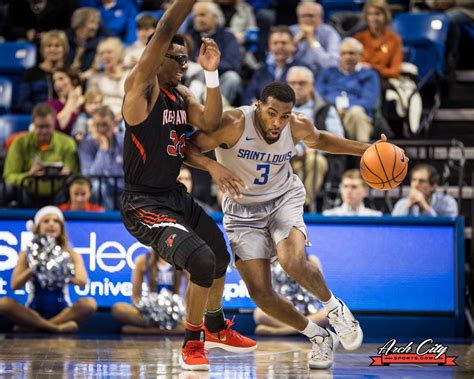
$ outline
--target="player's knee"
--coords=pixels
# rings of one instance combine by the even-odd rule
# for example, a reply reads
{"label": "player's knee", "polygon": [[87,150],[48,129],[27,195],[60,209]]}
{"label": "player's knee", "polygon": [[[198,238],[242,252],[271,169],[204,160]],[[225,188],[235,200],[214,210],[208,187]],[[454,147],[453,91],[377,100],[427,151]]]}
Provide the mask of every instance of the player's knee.
{"label": "player's knee", "polygon": [[289,275],[294,278],[299,276],[302,270],[301,271],[302,267],[306,264],[304,259],[299,259],[292,254],[286,254],[286,257],[279,259],[279,262],[284,271]]}
{"label": "player's knee", "polygon": [[265,309],[272,308],[276,304],[277,296],[275,292],[271,289],[263,289],[260,287],[255,287],[251,288],[248,288],[250,296],[261,309]]}
{"label": "player's knee", "polygon": [[211,287],[215,277],[216,267],[216,258],[213,251],[210,248],[210,247],[204,244],[196,249],[188,258],[186,263],[185,268],[190,274],[190,281],[195,284],[202,287],[209,288]]}
{"label": "player's knee", "polygon": [[216,251],[214,251],[216,259],[215,279],[220,278],[226,274],[227,268],[230,262],[230,255],[225,245],[221,247]]}

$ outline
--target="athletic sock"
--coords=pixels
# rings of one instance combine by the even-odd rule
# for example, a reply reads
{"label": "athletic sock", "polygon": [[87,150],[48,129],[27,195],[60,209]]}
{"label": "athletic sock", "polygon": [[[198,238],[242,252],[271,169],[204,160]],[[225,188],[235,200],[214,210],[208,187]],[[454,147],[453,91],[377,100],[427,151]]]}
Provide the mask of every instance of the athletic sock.
{"label": "athletic sock", "polygon": [[204,323],[207,329],[211,332],[216,333],[226,328],[225,316],[222,307],[218,308],[220,309],[214,310],[206,310],[205,315],[205,319]]}
{"label": "athletic sock", "polygon": [[327,331],[323,328],[320,327],[312,321],[308,319],[308,324],[305,329],[304,329],[299,332],[303,334],[306,336],[310,339],[311,339],[316,336],[324,336],[328,335]]}
{"label": "athletic sock", "polygon": [[203,342],[205,341],[205,335],[203,327],[203,323],[196,325],[190,323],[186,321],[185,322],[185,335],[183,347],[185,346],[187,341],[190,340],[195,340]]}
{"label": "athletic sock", "polygon": [[327,313],[329,313],[329,312],[337,307],[339,307],[341,304],[337,298],[331,293],[331,298],[327,301],[326,302],[322,302]]}

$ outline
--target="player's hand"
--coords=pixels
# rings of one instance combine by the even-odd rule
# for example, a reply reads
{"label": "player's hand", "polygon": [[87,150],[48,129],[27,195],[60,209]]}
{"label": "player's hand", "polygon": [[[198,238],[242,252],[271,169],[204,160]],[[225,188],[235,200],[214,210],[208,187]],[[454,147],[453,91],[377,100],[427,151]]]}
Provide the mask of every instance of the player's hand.
{"label": "player's hand", "polygon": [[241,195],[239,185],[246,189],[247,187],[242,180],[225,167],[217,162],[209,167],[209,173],[214,181],[224,193],[228,193],[231,197],[240,197]]}
{"label": "player's hand", "polygon": [[383,133],[382,132],[380,139],[375,142],[375,143],[386,142],[388,141],[386,135]]}
{"label": "player's hand", "polygon": [[217,45],[213,39],[209,38],[202,38],[202,42],[198,59],[198,62],[204,70],[209,71],[215,71],[219,67],[221,54],[219,49]]}

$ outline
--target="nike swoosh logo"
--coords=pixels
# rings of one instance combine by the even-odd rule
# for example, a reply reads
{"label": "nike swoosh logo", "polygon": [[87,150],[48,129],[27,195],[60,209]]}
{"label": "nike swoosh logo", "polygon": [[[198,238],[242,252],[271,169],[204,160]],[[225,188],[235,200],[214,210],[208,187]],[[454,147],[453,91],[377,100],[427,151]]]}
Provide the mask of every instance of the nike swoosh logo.
{"label": "nike swoosh logo", "polygon": [[256,138],[246,137],[247,142],[248,141],[257,139]]}

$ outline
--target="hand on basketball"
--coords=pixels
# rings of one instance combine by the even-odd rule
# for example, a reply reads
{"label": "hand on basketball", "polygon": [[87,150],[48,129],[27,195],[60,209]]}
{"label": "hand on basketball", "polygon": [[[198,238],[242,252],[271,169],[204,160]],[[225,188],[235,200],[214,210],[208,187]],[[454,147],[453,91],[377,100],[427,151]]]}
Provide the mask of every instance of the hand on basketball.
{"label": "hand on basketball", "polygon": [[383,133],[382,132],[380,139],[375,142],[375,143],[386,142],[387,142],[387,138],[385,134]]}
{"label": "hand on basketball", "polygon": [[198,63],[202,66],[203,69],[207,71],[216,71],[220,63],[220,57],[221,53],[217,45],[213,39],[209,38],[202,38],[202,42],[198,59]]}
{"label": "hand on basketball", "polygon": [[214,181],[224,193],[228,193],[231,197],[240,197],[241,193],[239,187],[239,185],[246,189],[247,187],[241,179],[236,176],[229,170],[227,168],[216,162],[216,164],[213,164],[212,167],[209,167],[209,173]]}

